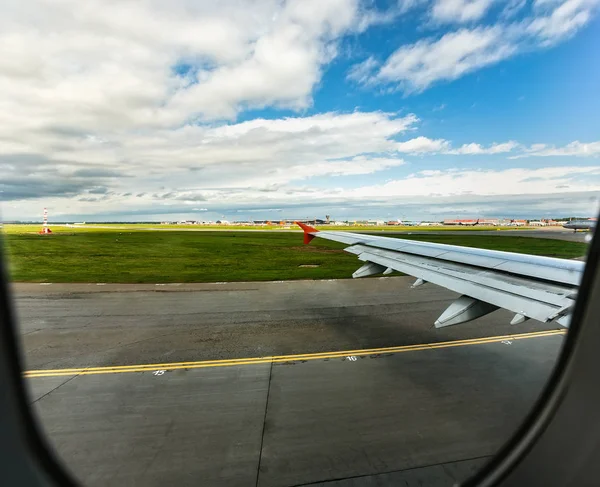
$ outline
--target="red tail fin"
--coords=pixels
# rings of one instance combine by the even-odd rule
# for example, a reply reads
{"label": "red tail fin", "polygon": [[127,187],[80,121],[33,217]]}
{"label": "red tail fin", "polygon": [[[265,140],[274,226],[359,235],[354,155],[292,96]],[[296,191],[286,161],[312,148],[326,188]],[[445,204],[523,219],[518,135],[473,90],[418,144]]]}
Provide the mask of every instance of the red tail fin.
{"label": "red tail fin", "polygon": [[316,232],[317,234],[318,230],[308,225],[304,224],[300,222],[294,222],[298,225],[303,229],[304,233],[304,244],[309,244],[311,240],[316,236],[311,234]]}

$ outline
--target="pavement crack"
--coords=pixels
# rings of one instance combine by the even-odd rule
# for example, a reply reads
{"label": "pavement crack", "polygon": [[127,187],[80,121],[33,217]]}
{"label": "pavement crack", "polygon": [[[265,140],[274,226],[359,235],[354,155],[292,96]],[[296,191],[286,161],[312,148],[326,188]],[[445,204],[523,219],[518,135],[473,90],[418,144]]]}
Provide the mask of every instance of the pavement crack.
{"label": "pavement crack", "polygon": [[265,410],[263,420],[263,426],[261,436],[261,440],[259,452],[259,457],[258,461],[256,477],[256,481],[255,485],[258,487],[259,483],[263,449],[266,425],[266,421],[267,417],[271,386],[273,364],[272,360],[270,363],[268,384],[267,391],[267,396],[265,404]]}
{"label": "pavement crack", "polygon": [[33,330],[23,333],[21,333],[21,337],[25,336],[38,332],[42,330],[42,328],[38,328],[38,329]]}
{"label": "pavement crack", "polygon": [[160,444],[157,448],[152,457],[145,467],[143,474],[144,475],[150,470],[159,454],[164,450],[166,443],[167,439],[170,435],[174,427],[175,421],[171,419],[168,424],[164,433]]}
{"label": "pavement crack", "polygon": [[438,466],[443,468],[445,472],[448,465],[471,461],[481,460],[495,456],[493,455],[484,455],[466,458],[448,462],[438,462],[430,464],[411,467],[378,472],[374,473],[354,475],[350,475],[345,477],[340,477],[325,479],[292,485],[289,487],[307,487],[313,485],[319,485],[336,482],[339,482],[347,480],[357,479],[397,473],[429,468]]}
{"label": "pavement crack", "polygon": [[80,375],[81,374],[75,374],[48,392],[31,402],[31,405],[34,404],[49,395],[54,392],[61,387],[66,384]]}

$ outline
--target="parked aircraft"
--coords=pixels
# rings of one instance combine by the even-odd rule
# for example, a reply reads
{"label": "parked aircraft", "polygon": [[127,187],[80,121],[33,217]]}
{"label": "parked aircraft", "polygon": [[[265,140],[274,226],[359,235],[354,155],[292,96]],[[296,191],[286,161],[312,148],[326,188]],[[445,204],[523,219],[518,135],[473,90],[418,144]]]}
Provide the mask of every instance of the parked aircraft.
{"label": "parked aircraft", "polygon": [[562,228],[573,229],[575,233],[578,230],[594,230],[596,226],[597,220],[573,220],[564,224]]}

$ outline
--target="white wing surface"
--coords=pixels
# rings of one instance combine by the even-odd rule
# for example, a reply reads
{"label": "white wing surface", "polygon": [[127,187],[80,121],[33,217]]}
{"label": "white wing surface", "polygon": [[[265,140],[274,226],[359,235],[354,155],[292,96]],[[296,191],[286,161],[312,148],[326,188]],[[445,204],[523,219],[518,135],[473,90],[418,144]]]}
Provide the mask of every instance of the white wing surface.
{"label": "white wing surface", "polygon": [[316,237],[348,244],[344,250],[357,256],[364,263],[353,275],[354,279],[380,273],[387,274],[397,271],[416,277],[415,287],[427,282],[439,285],[462,295],[442,313],[435,323],[436,328],[467,322],[501,308],[514,312],[513,324],[521,323],[531,318],[543,322],[554,321],[563,326],[568,326],[585,263],[578,261],[425,242],[336,231],[320,231],[298,222],[305,232],[304,242],[308,243]]}

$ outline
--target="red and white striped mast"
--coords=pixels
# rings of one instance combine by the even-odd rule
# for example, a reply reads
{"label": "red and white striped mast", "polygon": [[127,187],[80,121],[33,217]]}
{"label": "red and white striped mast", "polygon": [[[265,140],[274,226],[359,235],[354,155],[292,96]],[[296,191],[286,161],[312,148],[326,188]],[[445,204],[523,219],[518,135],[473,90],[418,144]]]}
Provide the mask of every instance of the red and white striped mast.
{"label": "red and white striped mast", "polygon": [[48,226],[48,213],[47,208],[43,208],[43,227],[41,231],[38,233],[43,234],[48,234],[52,233],[52,232]]}

